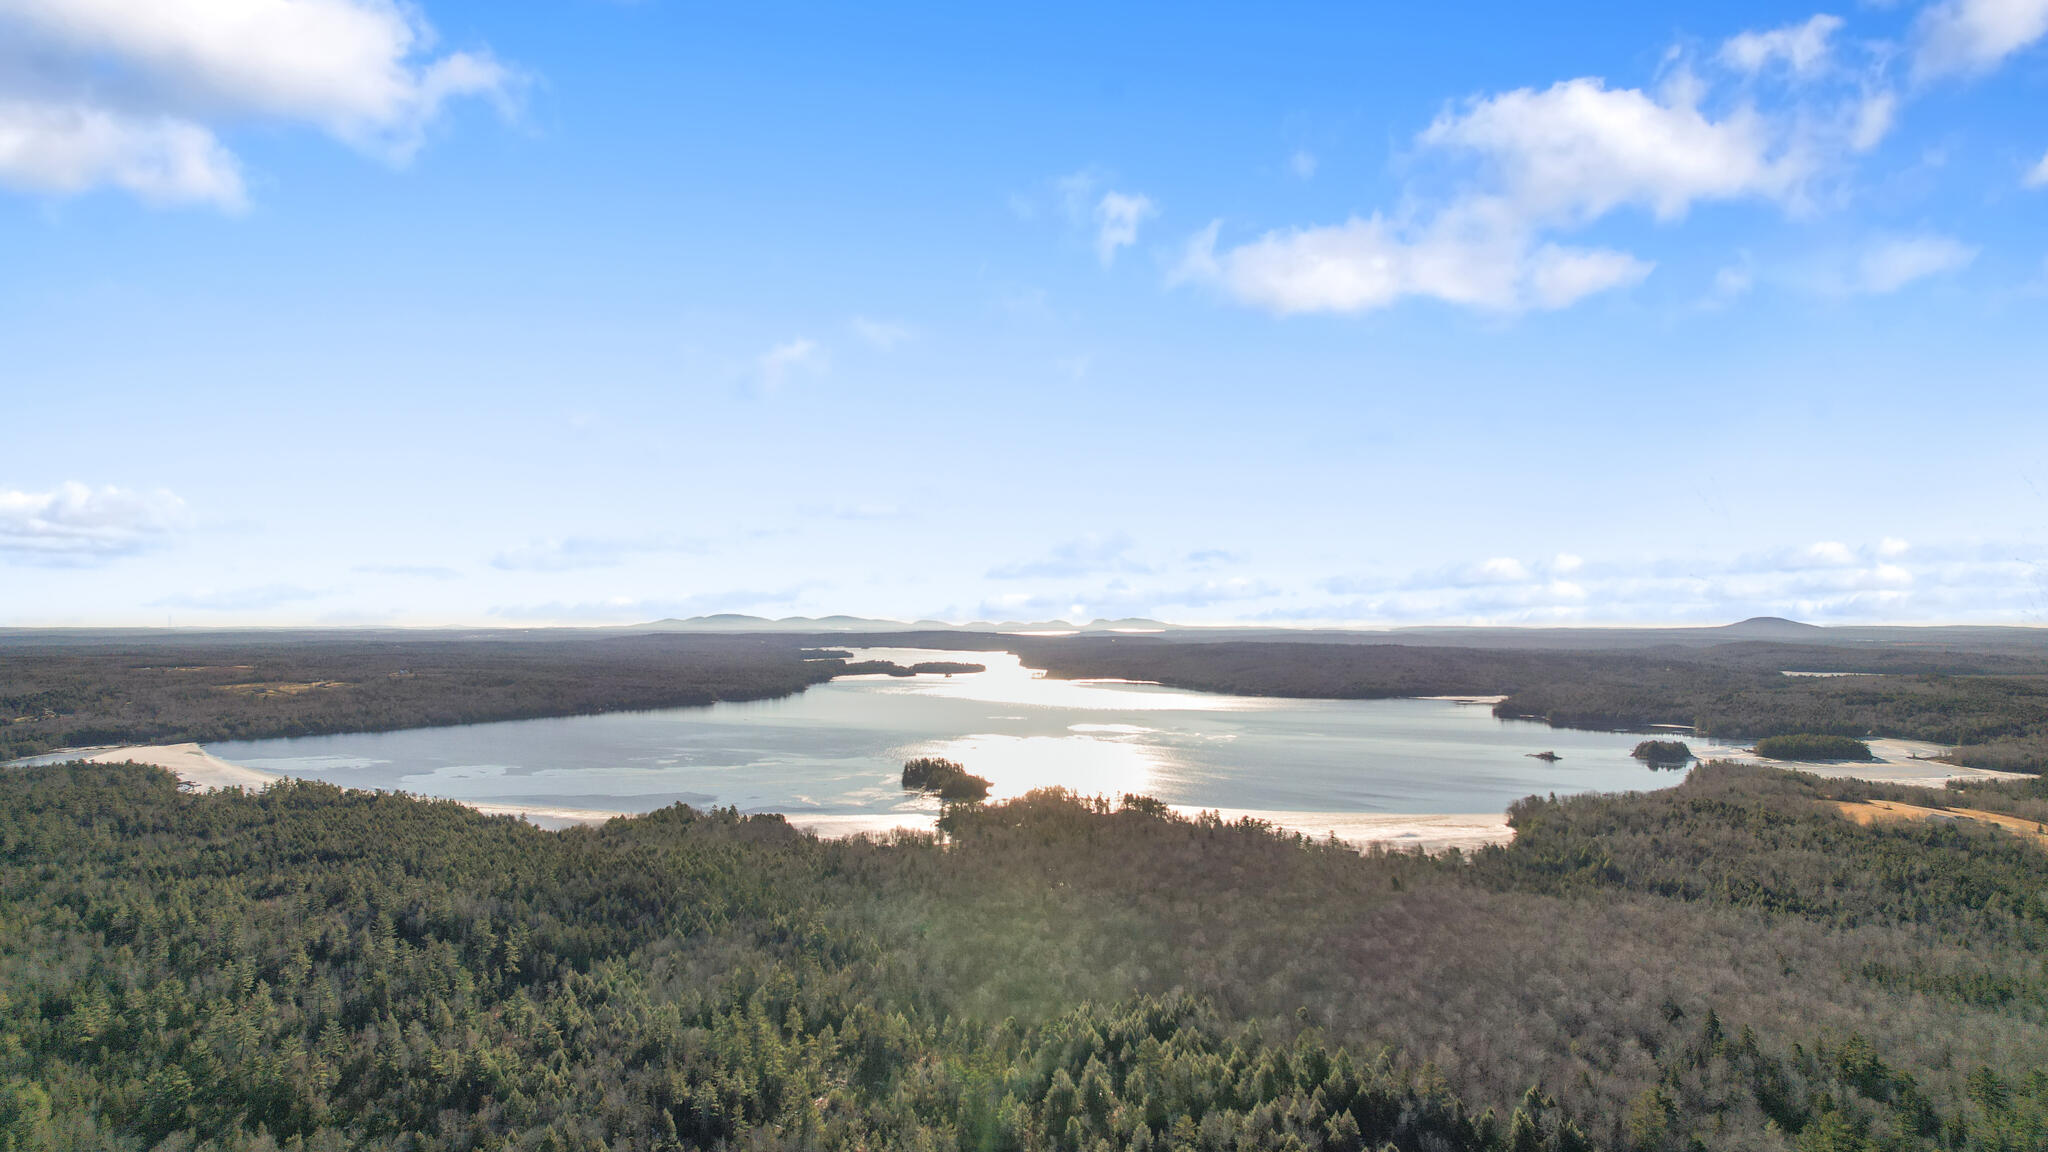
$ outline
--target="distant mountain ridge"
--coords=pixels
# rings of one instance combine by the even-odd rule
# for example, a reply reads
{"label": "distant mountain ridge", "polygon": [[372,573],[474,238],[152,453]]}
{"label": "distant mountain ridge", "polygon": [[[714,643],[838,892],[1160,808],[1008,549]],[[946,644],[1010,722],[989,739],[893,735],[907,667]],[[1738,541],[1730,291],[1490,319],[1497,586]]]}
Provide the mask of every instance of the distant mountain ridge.
{"label": "distant mountain ridge", "polygon": [[1095,619],[1082,624],[1063,620],[952,623],[927,619],[909,622],[847,615],[772,618],[736,613],[721,613],[604,629],[616,633],[760,633],[831,635],[995,634],[1087,637],[1146,636],[1181,642],[1242,640],[1539,650],[1603,650],[1673,646],[1686,648],[1748,643],[1811,645],[1905,644],[1977,648],[2048,648],[2048,628],[1992,625],[1819,625],[1773,616],[1755,617],[1727,624],[1666,627],[1554,627],[1429,625],[1373,628],[1363,627],[1290,628],[1261,625],[1177,625],[1149,618]]}
{"label": "distant mountain ridge", "polygon": [[691,632],[896,633],[922,631],[993,632],[1026,632],[1125,633],[1187,630],[1155,620],[1143,618],[1097,619],[1081,625],[1061,620],[1030,622],[1009,621],[999,622],[976,621],[958,625],[936,620],[902,621],[841,615],[771,618],[735,613],[721,613],[680,619],[669,618],[619,629],[638,632]]}

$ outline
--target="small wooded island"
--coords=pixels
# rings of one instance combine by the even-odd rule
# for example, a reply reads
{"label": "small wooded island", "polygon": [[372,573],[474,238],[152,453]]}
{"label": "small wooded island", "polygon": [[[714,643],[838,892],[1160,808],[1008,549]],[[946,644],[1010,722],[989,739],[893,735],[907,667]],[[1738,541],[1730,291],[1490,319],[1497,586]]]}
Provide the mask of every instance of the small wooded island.
{"label": "small wooded island", "polygon": [[1687,744],[1681,741],[1663,740],[1647,740],[1639,743],[1632,751],[1631,756],[1653,767],[1667,767],[1682,766],[1695,758]]}
{"label": "small wooded island", "polygon": [[987,779],[968,773],[960,763],[939,757],[918,757],[905,762],[901,779],[903,788],[934,794],[945,801],[980,801],[986,798],[992,786]]}
{"label": "small wooded island", "polygon": [[1841,761],[1871,761],[1875,758],[1867,744],[1853,737],[1818,734],[1790,734],[1770,737],[1757,741],[1756,754],[1770,759],[1806,762]]}

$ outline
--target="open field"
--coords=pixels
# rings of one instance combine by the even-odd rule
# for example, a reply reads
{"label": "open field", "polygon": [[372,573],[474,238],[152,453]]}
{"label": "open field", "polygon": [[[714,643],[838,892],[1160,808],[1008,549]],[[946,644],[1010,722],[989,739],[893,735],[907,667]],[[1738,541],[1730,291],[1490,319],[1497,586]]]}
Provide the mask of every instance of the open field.
{"label": "open field", "polygon": [[1930,821],[1966,819],[2002,828],[2040,846],[2048,847],[2048,824],[1973,808],[1922,806],[1887,800],[1837,801],[1837,807],[1844,816],[1859,824],[1869,824],[1893,821]]}

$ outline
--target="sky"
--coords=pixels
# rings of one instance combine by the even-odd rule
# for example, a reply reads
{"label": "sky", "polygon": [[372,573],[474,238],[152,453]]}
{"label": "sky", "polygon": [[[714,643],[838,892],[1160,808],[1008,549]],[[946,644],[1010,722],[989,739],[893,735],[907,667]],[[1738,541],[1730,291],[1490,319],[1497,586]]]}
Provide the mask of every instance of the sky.
{"label": "sky", "polygon": [[717,612],[1026,621],[1143,615],[1181,623],[1310,625],[1719,623],[1765,613],[1825,623],[2048,623],[2048,0],[1837,4],[712,5],[620,0],[0,0],[0,625],[591,625]]}

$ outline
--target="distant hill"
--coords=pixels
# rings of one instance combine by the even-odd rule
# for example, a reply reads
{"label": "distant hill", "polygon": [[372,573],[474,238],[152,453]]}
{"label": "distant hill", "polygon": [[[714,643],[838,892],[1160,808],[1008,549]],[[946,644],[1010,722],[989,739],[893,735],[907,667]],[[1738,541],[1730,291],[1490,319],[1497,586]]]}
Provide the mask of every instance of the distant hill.
{"label": "distant hill", "polygon": [[1828,630],[1819,626],[1777,617],[1753,617],[1715,630],[1729,637],[1745,639],[1811,639]]}

